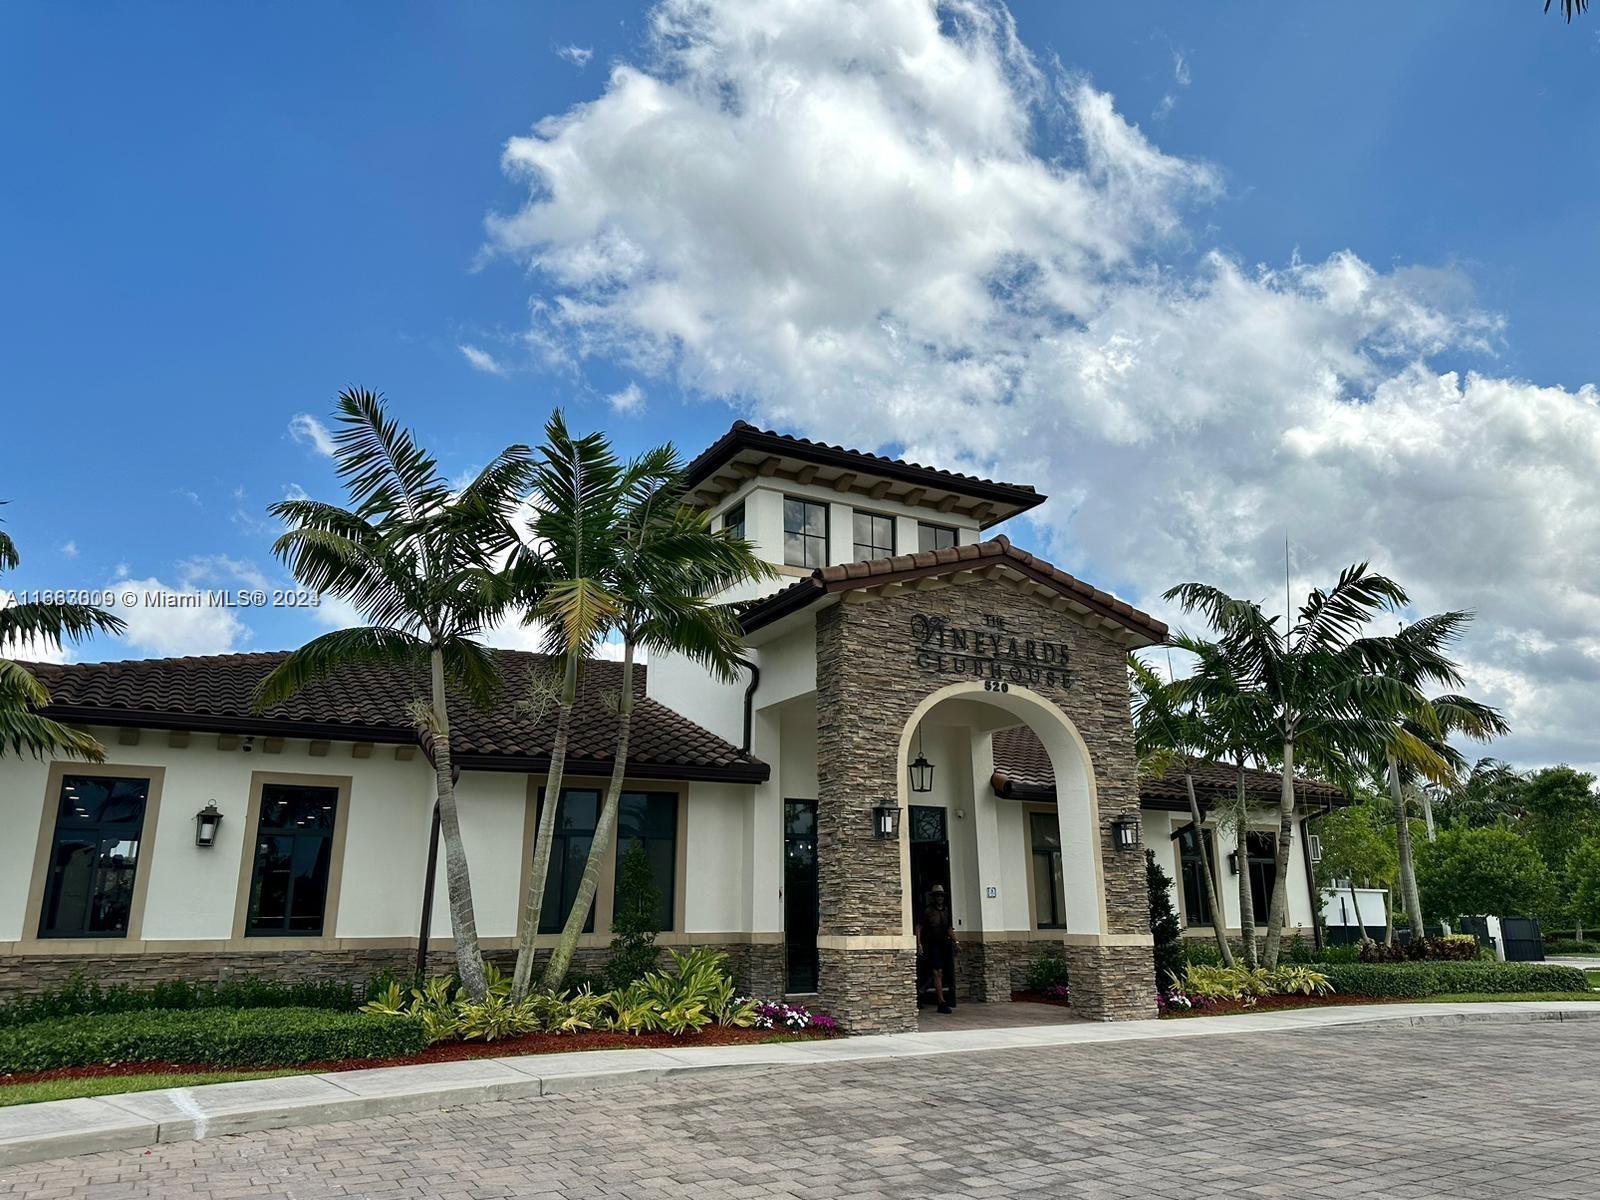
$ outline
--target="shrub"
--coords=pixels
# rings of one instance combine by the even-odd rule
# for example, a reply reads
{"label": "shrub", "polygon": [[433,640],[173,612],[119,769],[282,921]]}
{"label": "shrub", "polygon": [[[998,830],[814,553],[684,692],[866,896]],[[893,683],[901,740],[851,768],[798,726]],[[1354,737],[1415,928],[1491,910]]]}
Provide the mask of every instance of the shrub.
{"label": "shrub", "polygon": [[1600,942],[1594,941],[1569,938],[1557,938],[1546,942],[1546,953],[1554,955],[1600,955]]}
{"label": "shrub", "polygon": [[62,1017],[155,1010],[191,1010],[209,1008],[253,1009],[291,1007],[354,1011],[370,986],[357,988],[343,982],[325,981],[283,982],[246,976],[217,982],[164,981],[144,988],[119,983],[103,988],[77,974],[61,988],[0,1003],[0,1028]]}
{"label": "shrub", "polygon": [[1590,989],[1583,971],[1562,964],[1423,961],[1398,963],[1330,963],[1320,968],[1339,993],[1367,996],[1409,998],[1437,995],[1479,993],[1586,992]]}
{"label": "shrub", "polygon": [[1182,928],[1172,902],[1172,880],[1157,863],[1153,851],[1145,851],[1150,929],[1154,943],[1155,979],[1159,989],[1160,982],[1184,967],[1184,950],[1181,944]]}
{"label": "shrub", "polygon": [[0,1029],[0,1073],[14,1073],[113,1063],[164,1062],[242,1067],[292,1065],[316,1061],[394,1057],[418,1052],[425,1044],[421,1023],[414,1020],[380,1019],[363,1014],[294,1007],[270,1009],[149,1010],[56,1018]]}
{"label": "shrub", "polygon": [[661,893],[654,883],[651,863],[642,843],[635,841],[623,856],[619,865],[615,912],[612,921],[614,935],[610,943],[610,956],[601,971],[606,990],[625,987],[643,977],[655,967],[658,955],[656,940],[659,930],[658,910],[661,902]]}
{"label": "shrub", "polygon": [[1364,963],[1388,963],[1410,961],[1473,961],[1483,956],[1483,951],[1474,937],[1466,934],[1451,934],[1439,937],[1415,938],[1404,944],[1386,945],[1369,939],[1359,944],[1357,961]]}
{"label": "shrub", "polygon": [[1226,967],[1190,964],[1181,981],[1173,975],[1171,993],[1201,1002],[1223,1000],[1243,1001],[1248,1004],[1260,997],[1283,994],[1322,995],[1335,990],[1326,973],[1305,965],[1286,964],[1270,971],[1264,968]]}
{"label": "shrub", "polygon": [[1065,987],[1069,985],[1067,965],[1065,959],[1058,955],[1045,953],[1036,957],[1029,962],[1025,970],[1023,984],[1026,991],[1043,993],[1056,986]]}

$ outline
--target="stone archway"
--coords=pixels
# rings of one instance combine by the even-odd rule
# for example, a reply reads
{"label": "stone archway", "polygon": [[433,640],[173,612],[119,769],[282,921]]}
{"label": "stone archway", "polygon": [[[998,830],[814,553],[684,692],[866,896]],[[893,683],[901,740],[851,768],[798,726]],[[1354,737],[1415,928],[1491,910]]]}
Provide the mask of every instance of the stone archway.
{"label": "stone archway", "polygon": [[817,612],[816,626],[820,1000],[855,1031],[915,1029],[915,941],[911,929],[907,845],[873,837],[872,808],[879,803],[907,804],[905,766],[919,716],[954,700],[989,705],[1033,729],[1047,749],[1060,781],[1062,845],[1076,855],[1069,928],[1059,933],[1072,975],[1075,1006],[1081,1015],[1105,1019],[1154,1016],[1154,978],[1143,853],[1114,850],[1110,824],[1119,815],[1138,811],[1125,644],[1006,577],[964,577],[886,595],[856,596]]}

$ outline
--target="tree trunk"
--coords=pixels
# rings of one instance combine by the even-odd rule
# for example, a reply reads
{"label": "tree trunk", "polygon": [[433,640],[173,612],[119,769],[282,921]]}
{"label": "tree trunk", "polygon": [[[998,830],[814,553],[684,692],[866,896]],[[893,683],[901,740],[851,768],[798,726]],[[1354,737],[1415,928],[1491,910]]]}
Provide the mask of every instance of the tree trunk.
{"label": "tree trunk", "polygon": [[550,855],[562,783],[572,715],[575,707],[580,656],[575,652],[568,652],[564,666],[564,676],[550,761],[533,849],[512,985],[512,999],[520,1000],[526,996],[532,979],[538,930],[542,915],[542,904],[547,883]]}
{"label": "tree trunk", "polygon": [[544,990],[553,992],[559,987],[567,971],[596,895],[602,866],[607,856],[615,854],[614,842],[630,740],[634,705],[633,694],[634,646],[631,640],[625,640],[621,690],[618,707],[618,734],[612,773],[606,797],[599,815],[580,885],[559,941],[546,966],[541,985]]}
{"label": "tree trunk", "polygon": [[1387,769],[1390,792],[1395,807],[1397,831],[1396,835],[1401,897],[1409,920],[1412,937],[1415,941],[1423,936],[1423,917],[1419,891],[1416,879],[1412,840],[1409,825],[1407,806],[1402,790],[1397,761],[1391,753],[1388,757]]}
{"label": "tree trunk", "polygon": [[1391,902],[1386,907],[1386,920],[1384,946],[1392,947],[1394,943],[1394,912],[1391,894]]}
{"label": "tree trunk", "polygon": [[1187,758],[1185,761],[1185,782],[1191,818],[1198,848],[1204,883],[1204,895],[1223,966],[1234,966],[1233,957],[1227,939],[1225,918],[1218,901],[1212,869],[1211,857],[1207,847],[1207,840]]}
{"label": "tree trunk", "polygon": [[1353,877],[1348,880],[1348,887],[1354,914],[1360,934],[1357,942],[1367,940],[1366,928],[1360,912],[1357,889]]}
{"label": "tree trunk", "polygon": [[476,927],[469,871],[455,800],[452,773],[450,733],[442,651],[435,647],[431,653],[431,701],[433,721],[433,754],[441,832],[445,850],[447,886],[458,974],[461,985],[472,1000],[481,1001],[486,993],[486,975]]}
{"label": "tree trunk", "polygon": [[1427,839],[1430,843],[1436,841],[1436,830],[1430,792],[1425,787],[1422,791],[1422,803],[1426,834]]}
{"label": "tree trunk", "polygon": [[1281,947],[1283,927],[1286,921],[1288,888],[1288,868],[1294,833],[1295,792],[1294,787],[1294,739],[1286,738],[1284,742],[1282,783],[1280,799],[1279,826],[1275,857],[1275,875],[1269,912],[1269,926],[1266,936],[1264,964],[1269,970],[1276,968]]}
{"label": "tree trunk", "polygon": [[1240,911],[1242,948],[1246,967],[1253,969],[1258,965],[1253,889],[1248,862],[1248,811],[1245,788],[1245,764],[1242,756],[1236,760],[1236,817],[1238,884]]}

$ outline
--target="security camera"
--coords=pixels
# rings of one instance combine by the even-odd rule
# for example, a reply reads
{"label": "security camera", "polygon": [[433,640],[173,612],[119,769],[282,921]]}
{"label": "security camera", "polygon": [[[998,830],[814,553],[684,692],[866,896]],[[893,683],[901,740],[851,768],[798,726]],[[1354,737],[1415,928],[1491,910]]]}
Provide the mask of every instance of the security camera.
{"label": "security camera", "polygon": [[244,740],[241,748],[243,752],[248,753],[252,751],[253,747],[253,737],[247,736]]}

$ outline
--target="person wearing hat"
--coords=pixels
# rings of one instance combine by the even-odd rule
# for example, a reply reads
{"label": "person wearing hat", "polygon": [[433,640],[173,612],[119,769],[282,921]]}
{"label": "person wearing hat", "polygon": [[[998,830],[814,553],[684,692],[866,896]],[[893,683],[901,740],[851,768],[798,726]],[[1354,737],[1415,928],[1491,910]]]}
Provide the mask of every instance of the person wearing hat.
{"label": "person wearing hat", "polygon": [[918,951],[924,958],[931,973],[938,1013],[950,1013],[955,1005],[955,982],[954,960],[956,947],[945,889],[942,884],[935,884],[928,894],[927,905],[917,929]]}

